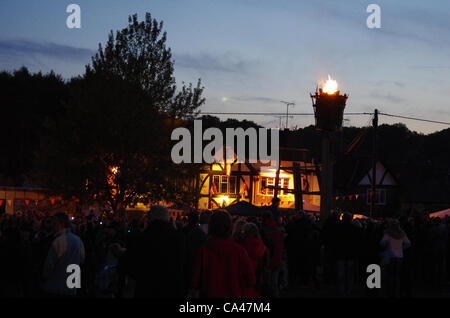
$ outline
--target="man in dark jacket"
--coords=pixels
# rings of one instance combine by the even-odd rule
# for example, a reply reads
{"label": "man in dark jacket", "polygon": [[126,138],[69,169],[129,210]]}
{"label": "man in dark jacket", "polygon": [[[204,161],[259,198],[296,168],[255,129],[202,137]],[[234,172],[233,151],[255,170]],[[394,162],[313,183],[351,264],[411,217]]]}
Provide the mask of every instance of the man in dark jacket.
{"label": "man in dark jacket", "polygon": [[315,269],[320,253],[320,244],[318,231],[304,213],[299,212],[294,220],[288,225],[287,230],[288,235],[286,239],[286,245],[288,258],[290,283],[291,287],[295,287],[298,282],[302,284],[309,284],[312,278],[313,283],[318,283],[315,274]]}
{"label": "man in dark jacket", "polygon": [[128,274],[136,280],[135,297],[142,298],[169,298],[184,297],[184,260],[185,246],[183,234],[175,229],[170,223],[170,216],[168,211],[165,207],[158,205],[153,205],[147,215],[148,226],[137,241],[127,253]]}
{"label": "man in dark jacket", "polygon": [[358,253],[358,245],[361,240],[361,233],[357,227],[352,222],[352,215],[348,213],[343,213],[342,222],[339,223],[336,229],[336,235],[335,239],[336,243],[335,249],[336,247],[337,273],[338,292],[342,295],[351,295],[353,285],[355,278],[355,263]]}
{"label": "man in dark jacket", "polygon": [[207,239],[206,234],[200,227],[199,223],[199,217],[198,212],[194,211],[189,214],[188,219],[188,224],[183,228],[183,232],[185,236],[186,244],[186,256],[185,279],[185,283],[186,293],[192,278],[193,274],[193,270],[194,264],[201,247],[206,244]]}

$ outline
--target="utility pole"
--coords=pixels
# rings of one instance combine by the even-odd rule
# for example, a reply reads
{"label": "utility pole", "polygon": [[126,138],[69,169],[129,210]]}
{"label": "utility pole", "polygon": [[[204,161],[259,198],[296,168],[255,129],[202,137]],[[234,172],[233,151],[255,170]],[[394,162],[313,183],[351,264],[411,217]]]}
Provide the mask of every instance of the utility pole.
{"label": "utility pole", "polygon": [[287,109],[286,114],[286,127],[284,128],[288,129],[288,125],[289,111],[289,107],[291,106],[295,106],[295,103],[293,102],[279,101],[282,103],[286,104]]}
{"label": "utility pole", "polygon": [[[279,128],[281,131],[282,127],[282,119],[286,116],[281,116],[282,115],[278,116],[273,116],[279,119]],[[293,118],[295,116],[289,116],[289,118]]]}
{"label": "utility pole", "polygon": [[331,206],[331,197],[333,193],[333,162],[331,156],[331,151],[330,136],[330,132],[326,131],[322,131],[322,166],[320,188],[321,195],[320,200],[320,215],[322,221],[328,218],[330,214]]}
{"label": "utility pole", "polygon": [[377,155],[376,148],[377,135],[378,121],[378,111],[379,110],[375,109],[373,121],[373,146],[372,161],[373,159],[372,166],[372,173],[370,201],[370,217],[372,217],[373,216],[376,186],[376,166],[377,158],[376,153]]}
{"label": "utility pole", "polygon": [[278,198],[279,184],[280,167],[280,165],[278,162],[278,167],[276,173],[275,182],[274,187],[275,185],[274,192],[274,198]]}
{"label": "utility pole", "polygon": [[303,211],[303,199],[302,190],[301,173],[300,166],[298,162],[294,162],[293,165],[294,182],[294,186],[295,194],[294,192],[295,200],[295,207],[296,211]]}

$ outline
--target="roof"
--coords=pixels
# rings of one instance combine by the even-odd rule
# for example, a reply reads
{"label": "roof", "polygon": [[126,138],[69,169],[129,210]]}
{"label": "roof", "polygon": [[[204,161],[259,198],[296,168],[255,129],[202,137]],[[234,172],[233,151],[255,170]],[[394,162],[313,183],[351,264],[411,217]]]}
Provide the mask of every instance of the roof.
{"label": "roof", "polygon": [[[386,185],[384,181],[388,180],[392,183],[395,182],[399,187],[401,191],[401,201],[413,203],[450,203],[450,175],[441,169],[430,165],[420,165],[411,163],[399,162],[390,162],[389,164],[380,161],[377,165],[385,168],[391,179],[384,179],[382,185]],[[368,186],[371,180],[366,176],[372,170],[372,162],[370,156],[356,158],[352,157],[344,158],[337,163],[335,167],[335,185],[338,190],[343,191],[351,191],[360,186]],[[378,174],[376,180],[380,181]]]}

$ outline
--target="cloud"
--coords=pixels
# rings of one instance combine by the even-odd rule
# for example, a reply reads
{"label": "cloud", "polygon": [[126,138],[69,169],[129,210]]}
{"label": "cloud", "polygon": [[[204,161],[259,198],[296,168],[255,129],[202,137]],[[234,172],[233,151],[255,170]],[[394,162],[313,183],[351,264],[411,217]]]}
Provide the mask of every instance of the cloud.
{"label": "cloud", "polygon": [[41,56],[43,57],[60,59],[65,61],[69,60],[77,62],[88,62],[90,57],[94,54],[93,50],[66,45],[43,41],[42,42],[27,40],[11,39],[13,40],[0,40],[0,56],[21,57],[32,57]]}
{"label": "cloud", "polygon": [[425,69],[441,69],[445,70],[446,69],[450,69],[450,66],[440,66],[424,65],[411,65],[410,68]]}
{"label": "cloud", "polygon": [[238,101],[247,102],[255,102],[272,104],[275,103],[280,103],[280,100],[267,97],[257,96],[252,96],[248,97],[232,97],[231,99]]}
{"label": "cloud", "polygon": [[[441,10],[436,10],[436,7],[426,8],[421,7],[417,9],[417,4],[409,2],[393,6],[389,1],[381,1],[385,3],[378,3],[381,8],[381,29],[372,30],[366,29],[365,21],[369,14],[365,11],[368,4],[355,4],[350,1],[346,2],[328,1],[317,1],[312,9],[314,13],[335,20],[352,28],[356,28],[362,32],[370,32],[373,34],[382,36],[392,41],[397,44],[399,39],[422,44],[434,47],[446,47],[450,46],[450,40],[447,35],[450,30],[450,21],[448,18],[448,4],[443,2]],[[423,2],[417,0],[418,4]]]}
{"label": "cloud", "polygon": [[377,92],[373,92],[369,95],[374,98],[384,100],[393,103],[401,103],[405,101],[405,99],[391,94],[392,93],[382,94],[381,94]]}
{"label": "cloud", "polygon": [[439,116],[450,116],[450,111],[446,109],[445,110],[443,109],[435,109],[437,110],[433,110],[430,112],[437,114]]}
{"label": "cloud", "polygon": [[174,54],[175,64],[180,67],[194,69],[199,70],[220,72],[235,73],[247,73],[250,69],[255,63],[254,61],[246,60],[239,57],[235,54],[226,53],[216,55],[208,53],[188,54]]}

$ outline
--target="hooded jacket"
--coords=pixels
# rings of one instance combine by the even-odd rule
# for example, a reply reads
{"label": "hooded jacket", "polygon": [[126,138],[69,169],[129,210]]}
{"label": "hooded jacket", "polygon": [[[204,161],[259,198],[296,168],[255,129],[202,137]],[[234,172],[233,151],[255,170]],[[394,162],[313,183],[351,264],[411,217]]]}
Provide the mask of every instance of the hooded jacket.
{"label": "hooded jacket", "polygon": [[[242,244],[246,251],[249,256],[252,269],[256,276],[259,263],[261,262],[267,249],[263,242],[260,238],[244,238]],[[261,296],[253,287],[251,287],[246,289],[246,297],[252,298]]]}
{"label": "hooded jacket", "polygon": [[246,297],[246,290],[254,285],[256,280],[251,261],[245,249],[237,243],[231,238],[226,239],[210,239],[206,245],[202,247],[198,255],[192,279],[191,288],[201,290],[201,296],[211,298],[237,298]]}
{"label": "hooded jacket", "polygon": [[281,266],[284,244],[284,236],[282,232],[278,230],[274,218],[268,218],[264,223],[264,227],[263,231],[267,239],[271,241],[269,246],[271,246],[272,268],[277,271]]}

